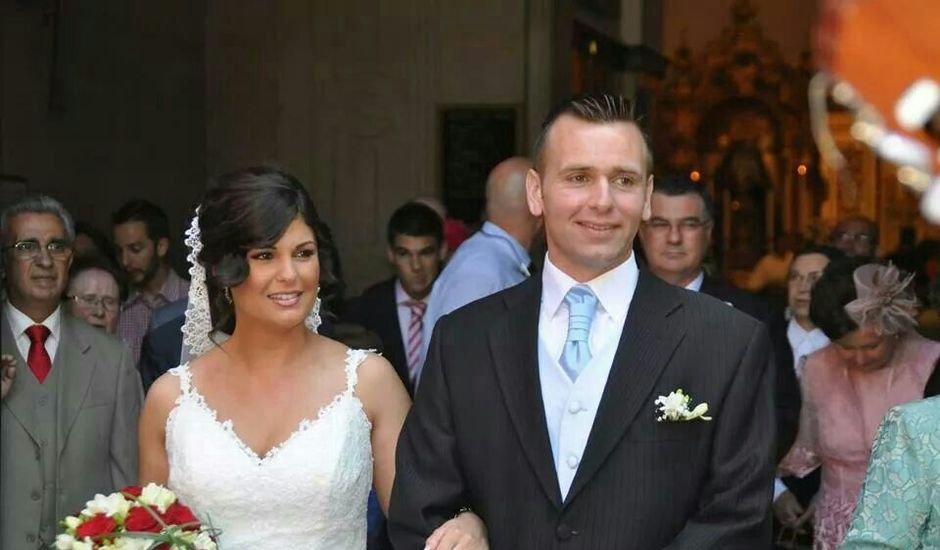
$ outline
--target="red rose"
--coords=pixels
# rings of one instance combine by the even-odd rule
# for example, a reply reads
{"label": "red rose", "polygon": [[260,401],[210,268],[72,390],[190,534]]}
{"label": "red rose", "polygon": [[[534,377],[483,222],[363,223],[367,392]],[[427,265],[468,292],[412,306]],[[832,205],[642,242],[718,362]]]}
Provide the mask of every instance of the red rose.
{"label": "red rose", "polygon": [[163,516],[164,521],[168,524],[175,525],[180,525],[193,523],[197,524],[193,527],[198,527],[198,519],[187,506],[180,504],[177,502],[168,507],[166,512]]}
{"label": "red rose", "polygon": [[169,543],[163,543],[153,549],[154,550],[170,550],[170,546]]}
{"label": "red rose", "polygon": [[130,509],[124,524],[126,531],[131,532],[144,532],[159,533],[162,528],[156,519],[142,506],[138,506]]}
{"label": "red rose", "polygon": [[139,486],[127,486],[120,490],[120,493],[129,494],[135,497],[139,497],[142,493],[142,488]]}
{"label": "red rose", "polygon": [[98,514],[79,525],[76,530],[76,538],[81,540],[87,537],[95,537],[106,534],[111,533],[116,529],[117,525],[113,518],[109,517],[104,514]]}

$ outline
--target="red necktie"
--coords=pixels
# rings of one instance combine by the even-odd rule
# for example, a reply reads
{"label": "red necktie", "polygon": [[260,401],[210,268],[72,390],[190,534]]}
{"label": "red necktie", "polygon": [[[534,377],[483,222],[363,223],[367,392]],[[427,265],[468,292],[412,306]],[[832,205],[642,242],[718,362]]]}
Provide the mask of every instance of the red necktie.
{"label": "red necktie", "polygon": [[51,369],[51,359],[45,347],[45,342],[50,334],[50,330],[45,325],[31,325],[25,332],[31,341],[28,353],[27,361],[28,365],[40,383],[43,383]]}

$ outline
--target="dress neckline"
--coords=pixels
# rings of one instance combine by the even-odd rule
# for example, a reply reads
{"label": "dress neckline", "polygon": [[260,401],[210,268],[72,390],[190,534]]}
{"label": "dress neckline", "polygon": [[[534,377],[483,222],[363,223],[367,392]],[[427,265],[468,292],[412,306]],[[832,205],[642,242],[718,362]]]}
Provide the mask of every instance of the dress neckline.
{"label": "dress neckline", "polygon": [[180,378],[180,394],[176,403],[177,407],[185,399],[189,399],[210,418],[212,424],[219,428],[242,452],[245,456],[260,466],[270,462],[295,440],[316,426],[347,398],[364,414],[362,403],[354,393],[357,376],[356,368],[365,356],[365,350],[346,349],[345,366],[347,383],[346,388],[335,395],[318,409],[315,418],[305,417],[300,420],[294,430],[282,441],[274,445],[263,454],[259,454],[238,435],[232,419],[220,420],[217,410],[209,406],[204,397],[192,383],[192,377],[188,362],[173,370]]}

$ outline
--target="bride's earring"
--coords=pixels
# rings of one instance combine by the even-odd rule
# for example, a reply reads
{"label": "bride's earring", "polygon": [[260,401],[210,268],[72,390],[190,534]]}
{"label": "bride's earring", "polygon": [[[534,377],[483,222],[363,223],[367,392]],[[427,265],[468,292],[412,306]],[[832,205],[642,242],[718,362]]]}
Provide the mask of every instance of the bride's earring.
{"label": "bride's earring", "polygon": [[322,320],[320,316],[321,300],[319,296],[320,289],[318,286],[317,293],[317,297],[313,308],[305,319],[305,325],[307,329],[316,334],[320,325],[322,324]]}
{"label": "bride's earring", "polygon": [[233,302],[230,289],[227,287],[225,287],[223,292],[225,300],[226,300],[228,304],[232,304]]}

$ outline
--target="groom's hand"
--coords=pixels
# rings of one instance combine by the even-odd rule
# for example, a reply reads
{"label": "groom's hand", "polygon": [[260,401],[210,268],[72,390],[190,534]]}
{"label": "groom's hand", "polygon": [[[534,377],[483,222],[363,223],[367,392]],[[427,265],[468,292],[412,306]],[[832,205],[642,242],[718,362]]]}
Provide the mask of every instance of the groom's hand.
{"label": "groom's hand", "polygon": [[425,550],[489,550],[486,528],[481,518],[472,512],[467,511],[446,522],[433,532],[426,542]]}

